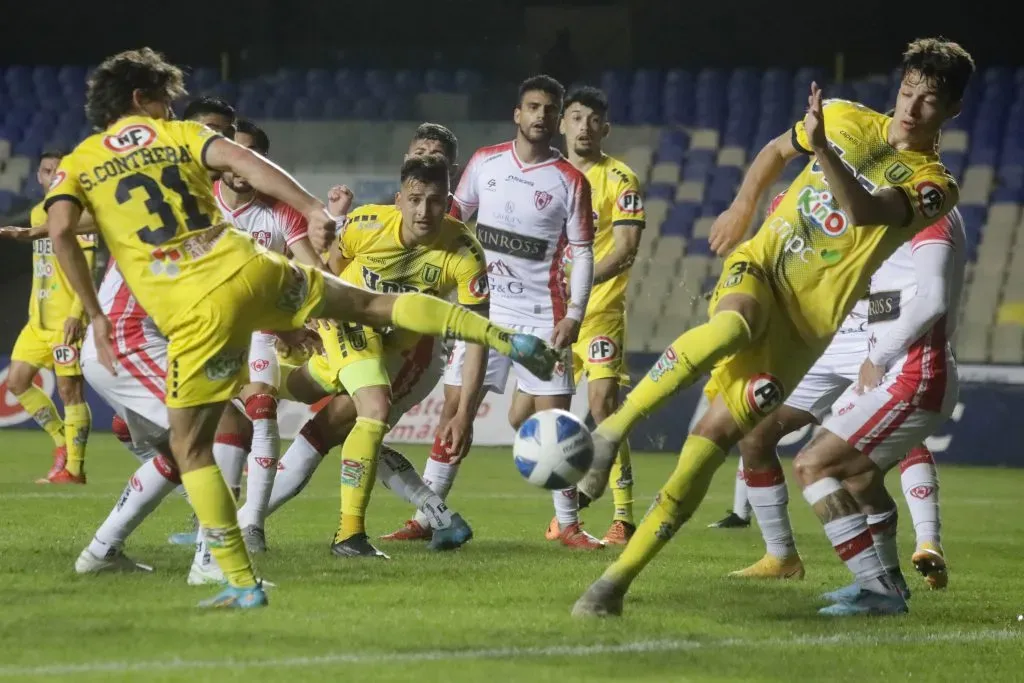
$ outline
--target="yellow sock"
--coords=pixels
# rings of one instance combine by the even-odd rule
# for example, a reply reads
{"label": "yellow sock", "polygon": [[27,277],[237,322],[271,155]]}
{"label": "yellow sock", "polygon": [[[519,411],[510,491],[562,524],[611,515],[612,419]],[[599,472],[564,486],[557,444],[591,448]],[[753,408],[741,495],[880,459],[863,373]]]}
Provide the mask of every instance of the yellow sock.
{"label": "yellow sock", "polygon": [[376,476],[377,462],[382,441],[388,429],[386,423],[360,416],[342,446],[341,483],[341,513],[338,530],[335,536],[335,543],[343,541],[356,534],[365,533],[365,515]]}
{"label": "yellow sock", "polygon": [[725,454],[714,442],[700,436],[690,435],[685,442],[676,468],[657,496],[633,537],[617,561],[608,568],[603,577],[622,587],[628,586],[644,567],[661,549],[684,522],[688,520],[705,496],[714,473],[724,460]]}
{"label": "yellow sock", "polygon": [[36,421],[38,425],[50,435],[56,447],[66,446],[64,424],[58,414],[55,404],[45,392],[34,385],[22,393],[15,396],[26,412]]}
{"label": "yellow sock", "polygon": [[630,393],[621,406],[598,426],[597,431],[613,441],[620,441],[631,429],[636,422],[652,412],[666,399],[712,369],[717,362],[741,349],[751,341],[751,331],[746,321],[739,313],[727,310],[716,313],[708,322],[688,331],[676,339],[665,351],[655,365]]}
{"label": "yellow sock", "polygon": [[72,475],[80,475],[83,470],[87,443],[91,428],[91,412],[88,404],[84,402],[65,406],[66,437],[67,441],[67,459],[66,468]]}
{"label": "yellow sock", "polygon": [[492,324],[486,318],[467,309],[429,295],[418,293],[406,293],[398,296],[393,306],[392,319],[395,326],[431,336],[450,337],[475,343],[485,344],[505,355],[511,352],[510,331]]}
{"label": "yellow sock", "polygon": [[610,479],[614,506],[614,515],[613,520],[621,521],[634,525],[633,510],[633,485],[630,450],[628,439],[624,439],[620,444],[617,456],[612,466]]}
{"label": "yellow sock", "polygon": [[227,486],[220,469],[215,464],[181,474],[181,479],[191,504],[203,529],[204,536],[211,553],[230,584],[236,587],[250,587],[256,585],[256,579],[238,526],[235,500]]}

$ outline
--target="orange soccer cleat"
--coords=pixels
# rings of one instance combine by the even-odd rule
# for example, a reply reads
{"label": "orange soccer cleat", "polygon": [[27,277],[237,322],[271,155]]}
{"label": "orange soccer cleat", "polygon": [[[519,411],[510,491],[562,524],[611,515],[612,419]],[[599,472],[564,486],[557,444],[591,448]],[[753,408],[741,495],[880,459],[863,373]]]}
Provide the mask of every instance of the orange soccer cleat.
{"label": "orange soccer cleat", "polygon": [[385,541],[414,541],[418,540],[427,541],[432,538],[432,530],[428,527],[421,526],[417,521],[411,519],[406,521],[402,527],[395,531],[379,538]]}
{"label": "orange soccer cleat", "polygon": [[569,548],[583,550],[597,550],[605,548],[605,544],[600,540],[582,529],[581,524],[577,522],[568,526],[561,530],[560,537],[561,543]]}
{"label": "orange soccer cleat", "polygon": [[559,539],[561,535],[561,531],[556,517],[553,517],[550,522],[548,527],[545,532],[545,539],[549,541],[555,541]]}
{"label": "orange soccer cleat", "polygon": [[615,520],[609,528],[602,540],[607,545],[626,545],[632,537],[636,529],[635,525],[629,523],[621,520]]}
{"label": "orange soccer cleat", "polygon": [[84,471],[79,475],[75,475],[65,469],[62,469],[53,475],[48,477],[46,481],[51,484],[76,484],[83,485],[87,483],[86,476]]}
{"label": "orange soccer cleat", "polygon": [[51,483],[50,480],[60,472],[64,470],[67,462],[67,451],[66,446],[60,446],[55,448],[52,455],[53,459],[53,464],[45,477],[36,480],[36,483],[41,484]]}

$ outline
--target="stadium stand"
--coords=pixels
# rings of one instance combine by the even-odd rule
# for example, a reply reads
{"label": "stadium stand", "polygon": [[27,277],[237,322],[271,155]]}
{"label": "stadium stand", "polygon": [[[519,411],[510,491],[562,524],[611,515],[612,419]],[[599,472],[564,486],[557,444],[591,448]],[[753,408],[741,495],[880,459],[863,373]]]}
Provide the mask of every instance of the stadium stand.
{"label": "stadium stand", "polygon": [[[618,154],[639,174],[646,187],[648,227],[630,286],[629,307],[632,351],[660,350],[677,335],[680,327],[706,314],[705,293],[720,270],[722,261],[711,254],[706,241],[714,217],[728,206],[746,165],[762,145],[802,115],[809,81],[828,81],[823,72],[811,69],[735,69],[606,71],[598,81],[609,96]],[[985,69],[967,91],[963,111],[941,138],[943,160],[961,183],[961,208],[968,231],[969,250],[968,289],[963,302],[958,355],[964,362],[1024,363],[1024,89],[1024,70],[998,67]],[[188,78],[192,93],[217,95],[233,102],[248,117],[264,120],[299,121],[414,121],[432,96],[487,97],[483,76],[476,70],[288,69],[240,82],[222,81],[216,69],[196,68]],[[10,66],[0,72],[0,102],[6,103],[0,122],[0,217],[39,198],[33,167],[42,148],[69,147],[90,132],[82,111],[87,67],[70,65],[61,67]],[[900,75],[898,71],[825,87],[828,96],[855,100],[884,111],[893,99]],[[337,163],[377,164],[409,138],[393,136],[395,142],[377,150],[362,144]],[[799,164],[790,164],[783,179],[789,181],[799,172]],[[496,140],[508,134],[507,122],[495,126]]]}

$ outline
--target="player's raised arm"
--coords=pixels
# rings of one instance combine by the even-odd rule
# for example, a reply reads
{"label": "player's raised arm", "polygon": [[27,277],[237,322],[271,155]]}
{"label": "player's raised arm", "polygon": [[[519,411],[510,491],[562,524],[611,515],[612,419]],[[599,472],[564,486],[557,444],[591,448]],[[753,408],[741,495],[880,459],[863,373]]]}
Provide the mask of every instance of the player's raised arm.
{"label": "player's raised arm", "polygon": [[630,268],[635,260],[646,219],[638,179],[630,173],[627,180],[622,183],[612,210],[613,250],[594,265],[594,285],[611,279]]}
{"label": "player's raised arm", "polygon": [[798,148],[792,131],[788,131],[767,143],[757,154],[746,171],[736,196],[729,208],[717,217],[711,228],[709,242],[711,248],[718,256],[724,256],[743,240],[760,200],[768,190],[779,178],[785,165],[791,160],[801,154],[802,150]]}
{"label": "player's raised arm", "polygon": [[309,240],[318,252],[325,251],[333,241],[336,230],[336,220],[327,213],[324,203],[306,190],[289,174],[271,161],[252,151],[225,138],[213,138],[205,148],[203,160],[206,166],[214,170],[229,171],[245,177],[256,190],[290,205],[303,214],[308,222]]}

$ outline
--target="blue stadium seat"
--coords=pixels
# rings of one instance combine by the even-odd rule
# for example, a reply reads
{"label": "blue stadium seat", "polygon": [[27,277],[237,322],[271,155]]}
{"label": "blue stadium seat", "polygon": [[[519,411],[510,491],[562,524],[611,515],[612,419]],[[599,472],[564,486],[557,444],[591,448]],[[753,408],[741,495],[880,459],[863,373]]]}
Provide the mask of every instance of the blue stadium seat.
{"label": "blue stadium seat", "polygon": [[14,192],[0,189],[0,216],[10,212],[13,206],[16,195]]}
{"label": "blue stadium seat", "polygon": [[265,113],[265,117],[276,120],[284,120],[291,119],[293,115],[293,99],[285,97],[275,97],[267,102]]}
{"label": "blue stadium seat", "polygon": [[692,233],[693,224],[700,214],[700,205],[693,202],[679,202],[671,207],[661,230],[661,235],[677,235],[685,237],[689,237]]}
{"label": "blue stadium seat", "polygon": [[57,81],[63,85],[76,85],[80,84],[84,87],[86,80],[86,67],[79,65],[63,65],[57,71]]}
{"label": "blue stadium seat", "polygon": [[298,120],[319,120],[323,118],[324,109],[322,100],[316,98],[300,97],[294,101],[293,114],[294,118]]}
{"label": "blue stadium seat", "polygon": [[[686,256],[705,256],[709,257],[714,255],[710,247],[709,240],[705,237],[696,237],[687,243],[686,248]],[[714,287],[716,278],[708,278],[712,279],[711,286],[701,291],[708,291]]]}
{"label": "blue stadium seat", "polygon": [[673,69],[667,73],[662,95],[663,122],[668,124],[689,125],[693,124],[695,104],[694,100],[695,86],[695,79],[691,72],[679,69]]}
{"label": "blue stadium seat", "polygon": [[239,115],[246,118],[255,119],[264,118],[266,111],[266,101],[254,95],[247,96],[242,94],[234,105]]}
{"label": "blue stadium seat", "polygon": [[324,104],[324,115],[326,119],[347,119],[352,117],[353,101],[347,97],[334,97],[327,100]]}
{"label": "blue stadium seat", "polygon": [[356,100],[352,113],[352,117],[357,120],[362,120],[371,121],[375,119],[380,115],[381,107],[380,101],[375,98],[369,97],[364,97]]}
{"label": "blue stadium seat", "polygon": [[337,89],[342,92],[352,92],[361,87],[364,81],[361,73],[358,73],[351,69],[345,68],[335,71],[333,80]]}
{"label": "blue stadium seat", "polygon": [[212,67],[198,67],[193,70],[191,74],[193,81],[202,89],[208,88],[220,81],[220,73],[219,69]]}
{"label": "blue stadium seat", "polygon": [[395,72],[394,83],[397,91],[401,93],[410,94],[418,92],[423,86],[423,77],[420,72],[408,69],[402,69]]}
{"label": "blue stadium seat", "polygon": [[432,68],[426,71],[424,81],[425,88],[429,92],[452,92],[454,85],[452,73],[441,69]]}
{"label": "blue stadium seat", "polygon": [[329,87],[333,84],[334,78],[332,74],[328,70],[321,68],[311,68],[306,73],[305,80],[309,86],[316,86]]}
{"label": "blue stadium seat", "polygon": [[380,116],[384,119],[390,121],[400,121],[411,120],[414,118],[415,108],[412,102],[408,97],[399,95],[394,95],[383,102]]}
{"label": "blue stadium seat", "polygon": [[483,78],[479,71],[471,69],[461,68],[456,70],[454,77],[454,83],[456,91],[462,93],[473,93],[480,89],[483,83]]}
{"label": "blue stadium seat", "polygon": [[23,138],[14,145],[12,149],[13,155],[27,156],[31,159],[37,159],[41,153],[44,143],[42,137],[37,135]]}
{"label": "blue stadium seat", "polygon": [[645,194],[645,200],[661,199],[670,202],[674,200],[676,189],[675,184],[669,184],[653,183],[647,187]]}

